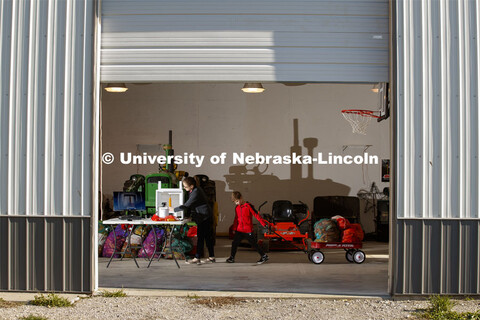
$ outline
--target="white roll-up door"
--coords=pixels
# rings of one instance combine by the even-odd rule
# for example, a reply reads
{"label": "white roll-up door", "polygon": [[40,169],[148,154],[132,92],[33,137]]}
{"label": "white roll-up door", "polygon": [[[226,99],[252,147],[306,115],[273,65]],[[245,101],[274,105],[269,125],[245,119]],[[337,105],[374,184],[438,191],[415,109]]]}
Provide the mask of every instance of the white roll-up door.
{"label": "white roll-up door", "polygon": [[212,0],[208,1],[186,0],[102,0],[101,81],[106,82],[194,81],[255,81],[308,82],[377,82],[388,81],[388,0],[304,0],[300,1],[280,0]]}

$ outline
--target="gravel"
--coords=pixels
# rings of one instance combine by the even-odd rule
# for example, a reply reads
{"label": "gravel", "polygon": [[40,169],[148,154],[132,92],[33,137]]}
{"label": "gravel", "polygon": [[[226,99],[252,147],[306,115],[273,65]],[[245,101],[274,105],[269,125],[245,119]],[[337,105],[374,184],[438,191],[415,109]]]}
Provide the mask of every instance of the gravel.
{"label": "gravel", "polygon": [[[295,298],[281,299],[237,298],[227,297],[135,297],[114,298],[96,297],[77,300],[72,308],[51,308],[28,305],[0,309],[0,319],[16,319],[32,315],[41,316],[50,319],[140,319],[210,319],[310,319],[402,319],[415,318],[414,311],[428,307],[428,302],[424,300],[411,300],[395,301],[383,299],[299,299]],[[480,310],[480,300],[457,300],[454,310],[460,312]]]}

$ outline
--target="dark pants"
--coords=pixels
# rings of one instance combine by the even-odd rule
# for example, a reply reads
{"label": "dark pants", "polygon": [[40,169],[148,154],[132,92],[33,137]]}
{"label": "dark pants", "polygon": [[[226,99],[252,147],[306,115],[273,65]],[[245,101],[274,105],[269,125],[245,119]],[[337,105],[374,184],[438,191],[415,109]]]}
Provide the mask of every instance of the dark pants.
{"label": "dark pants", "polygon": [[204,242],[206,242],[207,248],[209,253],[209,257],[214,257],[214,242],[212,230],[212,226],[213,222],[212,217],[202,222],[197,223],[197,249],[195,257],[199,259],[203,257],[204,246]]}
{"label": "dark pants", "polygon": [[232,244],[231,251],[231,257],[235,257],[237,250],[238,246],[240,243],[242,239],[247,239],[253,248],[263,257],[264,253],[258,245],[256,238],[252,233],[245,233],[236,231],[234,237]]}

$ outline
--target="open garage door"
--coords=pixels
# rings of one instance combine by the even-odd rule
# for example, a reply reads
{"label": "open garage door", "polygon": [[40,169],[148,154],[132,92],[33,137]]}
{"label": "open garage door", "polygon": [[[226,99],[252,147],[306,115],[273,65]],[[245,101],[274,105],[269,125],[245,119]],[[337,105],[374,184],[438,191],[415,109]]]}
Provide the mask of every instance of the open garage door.
{"label": "open garage door", "polygon": [[288,82],[388,82],[388,1],[289,1],[285,0],[255,1],[227,1],[223,0],[203,1],[149,1],[103,0],[102,6],[101,82],[201,81],[265,81]]}

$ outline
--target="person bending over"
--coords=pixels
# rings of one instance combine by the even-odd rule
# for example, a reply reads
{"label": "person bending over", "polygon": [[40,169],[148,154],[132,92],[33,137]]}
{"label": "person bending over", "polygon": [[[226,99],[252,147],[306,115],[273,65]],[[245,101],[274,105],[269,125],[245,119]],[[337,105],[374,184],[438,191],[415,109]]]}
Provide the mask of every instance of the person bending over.
{"label": "person bending over", "polygon": [[261,218],[250,203],[245,201],[244,200],[240,192],[234,191],[232,194],[232,201],[236,204],[235,211],[235,216],[233,228],[235,232],[234,238],[232,244],[230,257],[225,261],[229,263],[234,263],[238,246],[242,239],[247,239],[254,249],[260,254],[260,258],[257,262],[257,264],[262,264],[268,260],[268,255],[265,254],[257,244],[256,238],[253,234],[252,215],[259,221],[262,226],[266,226],[268,222]]}
{"label": "person bending over", "polygon": [[174,208],[175,212],[184,210],[187,215],[191,216],[192,220],[197,224],[197,250],[194,259],[187,261],[187,263],[194,264],[202,264],[201,258],[203,257],[204,243],[205,241],[209,254],[209,256],[206,262],[215,262],[214,247],[214,243],[212,234],[213,216],[213,212],[208,204],[208,200],[204,192],[201,188],[196,186],[196,180],[192,177],[187,177],[182,181],[184,189],[190,194],[188,200],[181,206]]}

